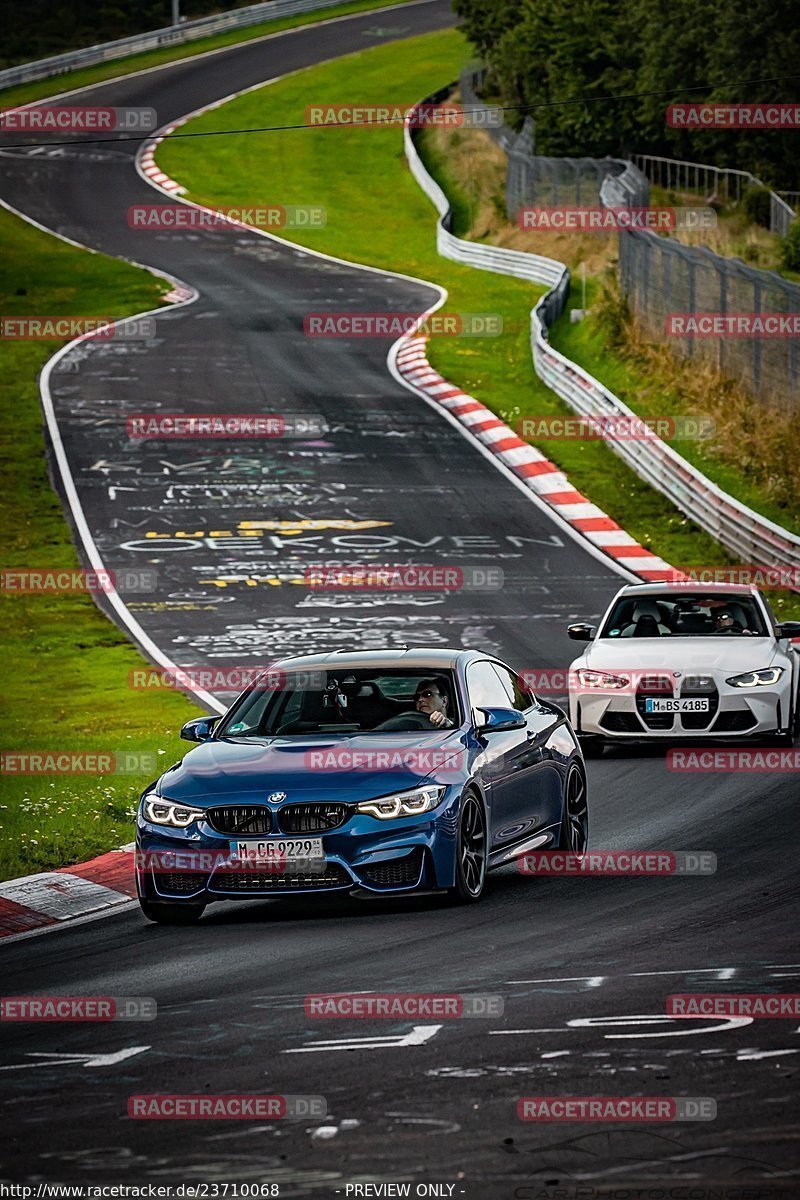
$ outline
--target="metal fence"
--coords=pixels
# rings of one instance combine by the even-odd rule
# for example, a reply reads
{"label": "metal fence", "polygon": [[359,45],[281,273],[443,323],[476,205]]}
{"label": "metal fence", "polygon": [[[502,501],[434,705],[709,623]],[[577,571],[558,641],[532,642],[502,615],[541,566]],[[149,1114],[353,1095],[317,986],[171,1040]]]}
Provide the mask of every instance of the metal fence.
{"label": "metal fence", "polygon": [[744,325],[724,336],[684,336],[676,327],[675,314],[721,313],[741,319],[745,314],[800,314],[800,288],[770,271],[756,270],[739,260],[721,257],[702,247],[690,247],[645,231],[625,230],[619,235],[619,281],[633,314],[644,328],[662,339],[667,338],[680,356],[711,364],[724,374],[742,382],[755,396],[787,411],[800,409],[800,339],[796,336],[744,336]]}
{"label": "metal fence", "polygon": [[[669,191],[702,195],[708,204],[715,201],[739,203],[747,187],[766,188],[764,183],[749,172],[651,155],[633,154],[632,159],[651,182]],[[770,190],[770,232],[786,236],[789,226],[798,216],[790,201],[800,199],[800,193],[777,193]]]}
{"label": "metal fence", "polygon": [[[675,240],[644,231],[622,230],[619,235],[619,274],[621,287],[637,320],[649,333],[669,342],[679,355],[711,365],[745,385],[754,396],[788,412],[800,410],[799,364],[800,340],[795,336],[745,336],[741,330],[711,337],[682,336],[666,323],[671,314],[787,314],[800,312],[800,287],[785,281],[776,272],[758,270],[737,259],[719,256],[707,249],[686,246]],[[527,116],[520,132],[511,139],[505,126],[501,143],[507,151],[506,204],[509,219],[516,222],[520,208],[527,205],[624,206],[648,206],[650,182],[673,191],[700,194],[707,200],[739,201],[747,186],[765,186],[751,173],[649,155],[634,155],[634,161],[610,158],[556,158],[534,154],[534,124]],[[478,92],[485,75],[480,69],[470,68],[461,76],[460,87],[466,103],[481,105]],[[771,192],[772,226],[786,231],[795,214],[787,200]]]}
{"label": "metal fence", "polygon": [[[590,157],[576,158],[535,155],[535,126],[531,117],[527,115],[518,133],[505,124],[489,131],[508,156],[506,187],[506,209],[509,220],[516,222],[520,208],[533,205],[548,206],[570,205],[595,206],[601,201],[601,190],[611,179],[618,179],[620,186],[619,199],[608,202],[640,206],[648,205],[649,190],[647,178],[626,160],[607,157],[598,159]],[[485,68],[470,66],[462,72],[459,85],[464,108],[482,110],[489,108],[480,97],[479,92],[486,79]]]}
{"label": "metal fence", "polygon": [[532,119],[527,116],[520,133],[510,150],[506,191],[506,206],[509,219],[516,222],[520,208],[527,206],[597,206],[603,188],[611,179],[626,180],[620,185],[626,194],[618,202],[641,207],[648,205],[649,187],[646,178],[625,160],[607,157],[603,158],[583,157],[576,158],[543,156],[533,153],[534,131]]}
{"label": "metal fence", "polygon": [[60,75],[76,68],[89,66],[167,45],[178,45],[213,34],[330,7],[340,0],[266,0],[264,2],[136,35],[0,70],[0,89]]}
{"label": "metal fence", "polygon": [[[553,348],[548,341],[548,328],[564,309],[569,283],[569,271],[558,261],[531,254],[459,239],[450,232],[452,214],[446,195],[427,171],[416,149],[414,132],[408,124],[404,130],[405,152],[412,174],[438,210],[437,249],[444,258],[485,270],[543,283],[549,289],[531,312],[531,348],[535,369],[542,380],[581,415],[634,417],[631,409],[590,374]],[[708,532],[743,563],[777,565],[800,571],[800,538],[751,509],[714,484],[659,437],[636,440],[606,436],[606,443],[634,472],[668,498],[697,525]],[[443,91],[421,103],[439,103],[447,93]],[[636,233],[635,237],[656,236]]]}

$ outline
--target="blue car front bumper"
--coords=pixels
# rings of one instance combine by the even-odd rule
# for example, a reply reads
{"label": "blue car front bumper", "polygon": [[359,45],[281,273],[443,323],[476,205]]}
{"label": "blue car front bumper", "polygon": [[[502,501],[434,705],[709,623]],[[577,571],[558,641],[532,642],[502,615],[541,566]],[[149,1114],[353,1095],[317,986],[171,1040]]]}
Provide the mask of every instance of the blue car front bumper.
{"label": "blue car front bumper", "polygon": [[267,841],[271,836],[230,835],[217,832],[207,821],[199,821],[185,830],[152,824],[140,814],[137,821],[136,866],[139,895],[146,899],[208,903],[215,900],[270,897],[276,895],[363,890],[380,895],[451,887],[454,883],[458,804],[461,788],[448,787],[440,803],[430,813],[385,821],[363,814],[355,814],[334,830],[308,836],[321,837],[325,860],[311,869],[301,869],[232,865],[229,860],[238,840]]}

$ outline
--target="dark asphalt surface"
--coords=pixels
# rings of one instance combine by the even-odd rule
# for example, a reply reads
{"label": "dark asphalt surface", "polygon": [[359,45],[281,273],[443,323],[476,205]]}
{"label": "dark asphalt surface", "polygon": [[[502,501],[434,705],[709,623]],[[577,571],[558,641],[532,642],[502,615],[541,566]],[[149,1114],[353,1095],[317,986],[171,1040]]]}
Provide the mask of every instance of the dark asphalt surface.
{"label": "dark asphalt surface", "polygon": [[[496,874],[479,908],[451,909],[438,896],[401,902],[218,905],[192,930],[148,927],[136,909],[2,947],[3,992],[155,996],[160,1010],[155,1022],[99,1025],[9,1025],[5,1027],[3,1179],[87,1183],[277,1182],[282,1196],[336,1195],[355,1182],[454,1183],[454,1197],[546,1195],[545,1184],[603,1186],[667,1180],[676,1186],[797,1185],[797,1026],[791,1021],[657,1021],[671,991],[798,991],[791,936],[797,921],[797,792],[790,775],[671,775],[660,752],[624,751],[589,765],[592,846],[713,850],[720,870],[708,878],[529,880],[509,870]],[[492,649],[522,669],[565,668],[573,655],[564,625],[599,613],[620,580],[560,530],[436,412],[394,382],[384,367],[389,341],[312,341],[302,334],[302,315],[327,308],[421,310],[435,298],[430,288],[325,261],[249,233],[149,237],[126,226],[128,205],[162,200],[134,173],[134,142],[103,150],[2,153],[0,196],[41,223],[85,244],[165,270],[200,291],[197,303],[159,315],[151,344],[102,343],[63,359],[51,377],[55,410],[81,503],[108,568],[153,567],[160,573],[157,594],[125,599],[146,634],[180,666],[252,664],[288,652],[342,646],[461,645]],[[161,125],[233,90],[339,54],[448,25],[448,4],[434,3],[338,22],[82,92],[79,103],[154,106]],[[312,592],[288,580],[319,561],[502,567],[503,591],[371,598]],[[414,1021],[318,1022],[304,1016],[305,993],[360,990],[500,993],[503,1017],[448,1021],[407,1045]],[[520,1095],[555,1094],[710,1096],[719,1106],[715,1122],[633,1128],[522,1124],[514,1113]],[[323,416],[329,428],[323,438],[229,444],[139,443],[126,438],[124,416],[152,408],[168,412],[274,412]],[[135,1122],[125,1116],[128,1095],[170,1091],[323,1094],[330,1114],[323,1122]],[[370,1048],[319,1047],[326,1039],[391,1038]],[[117,1063],[102,1057],[142,1047]],[[76,1062],[53,1054],[100,1056]]]}

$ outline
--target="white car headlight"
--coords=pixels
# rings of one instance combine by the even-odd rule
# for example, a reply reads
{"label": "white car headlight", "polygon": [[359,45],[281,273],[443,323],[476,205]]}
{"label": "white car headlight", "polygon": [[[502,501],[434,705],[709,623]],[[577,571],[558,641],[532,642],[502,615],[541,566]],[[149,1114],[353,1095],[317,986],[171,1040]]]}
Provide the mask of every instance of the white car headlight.
{"label": "white car headlight", "polygon": [[356,807],[356,812],[370,815],[382,820],[386,820],[421,814],[434,808],[439,802],[445,791],[444,786],[429,786],[360,803]]}
{"label": "white car headlight", "polygon": [[203,810],[196,809],[178,804],[165,798],[160,798],[154,795],[145,796],[143,808],[145,818],[152,823],[162,825],[182,828],[186,828],[193,822],[200,819],[205,815]]}
{"label": "white car headlight", "polygon": [[744,688],[773,685],[778,682],[785,670],[780,667],[772,667],[763,669],[750,671],[727,679],[727,683],[735,687]]}
{"label": "white car headlight", "polygon": [[621,689],[630,685],[629,677],[615,675],[600,671],[582,668],[577,671],[578,680],[583,687],[601,689]]}

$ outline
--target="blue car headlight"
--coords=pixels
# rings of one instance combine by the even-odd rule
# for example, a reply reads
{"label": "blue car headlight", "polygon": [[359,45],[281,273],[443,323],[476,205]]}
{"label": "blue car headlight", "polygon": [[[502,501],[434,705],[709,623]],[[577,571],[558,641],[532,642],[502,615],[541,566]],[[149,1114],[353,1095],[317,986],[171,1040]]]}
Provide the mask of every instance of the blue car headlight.
{"label": "blue car headlight", "polygon": [[143,814],[150,823],[180,828],[185,828],[205,815],[203,810],[196,809],[179,804],[154,794],[150,794],[144,797],[143,806]]}
{"label": "blue car headlight", "polygon": [[744,688],[773,685],[778,682],[785,670],[780,667],[772,667],[763,669],[750,671],[727,679],[727,683],[735,687]]}
{"label": "blue car headlight", "polygon": [[433,809],[440,801],[445,791],[444,786],[428,786],[359,803],[355,808],[358,813],[367,814],[382,820],[387,820],[417,815]]}

